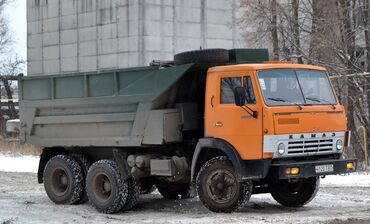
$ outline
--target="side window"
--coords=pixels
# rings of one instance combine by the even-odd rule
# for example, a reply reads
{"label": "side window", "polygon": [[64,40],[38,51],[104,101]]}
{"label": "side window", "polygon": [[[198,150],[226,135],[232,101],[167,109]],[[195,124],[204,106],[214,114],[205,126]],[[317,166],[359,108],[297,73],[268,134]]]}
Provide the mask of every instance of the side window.
{"label": "side window", "polygon": [[229,77],[225,78],[221,78],[221,104],[235,104],[234,91],[235,88],[238,87],[242,87],[242,82],[240,77]]}
{"label": "side window", "polygon": [[250,76],[245,76],[244,79],[244,86],[246,93],[246,103],[249,104],[255,104],[256,102],[255,96],[254,94],[252,82]]}

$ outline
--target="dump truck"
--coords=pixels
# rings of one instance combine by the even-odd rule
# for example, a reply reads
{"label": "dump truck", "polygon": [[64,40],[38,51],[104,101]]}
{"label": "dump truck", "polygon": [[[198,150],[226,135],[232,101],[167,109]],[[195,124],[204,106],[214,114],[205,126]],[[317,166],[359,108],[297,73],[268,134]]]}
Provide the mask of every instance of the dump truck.
{"label": "dump truck", "polygon": [[303,206],[314,198],[319,188],[320,176],[355,172],[357,163],[355,159],[343,158],[343,151],[349,146],[350,136],[346,126],[346,116],[344,108],[338,101],[325,68],[309,65],[269,61],[267,49],[205,49],[176,54],[173,61],[155,61],[148,67],[103,71],[24,77],[19,79],[20,138],[25,142],[40,146],[42,150],[38,171],[38,182],[43,184],[48,197],[56,204],[77,204],[89,201],[99,212],[112,213],[128,210],[135,206],[140,194],[150,193],[155,186],[164,198],[180,200],[198,195],[205,207],[214,212],[232,212],[246,204],[252,194],[269,193],[281,205],[291,207]]}

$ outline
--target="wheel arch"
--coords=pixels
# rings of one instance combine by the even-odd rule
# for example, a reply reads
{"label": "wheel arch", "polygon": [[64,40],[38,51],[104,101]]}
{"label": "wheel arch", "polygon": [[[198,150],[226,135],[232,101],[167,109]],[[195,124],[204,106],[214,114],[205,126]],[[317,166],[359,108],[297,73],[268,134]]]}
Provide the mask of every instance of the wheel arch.
{"label": "wheel arch", "polygon": [[40,184],[43,183],[43,177],[44,169],[48,161],[53,157],[59,154],[65,154],[65,149],[63,148],[45,148],[43,149],[42,150],[42,154],[41,152],[39,163],[37,176],[39,185]]}
{"label": "wheel arch", "polygon": [[228,157],[232,164],[235,169],[236,174],[239,182],[242,180],[242,172],[244,168],[244,165],[238,153],[233,146],[229,143],[221,139],[213,138],[203,138],[199,139],[193,155],[191,167],[191,181],[194,182],[196,177],[203,163],[214,157],[223,155]]}

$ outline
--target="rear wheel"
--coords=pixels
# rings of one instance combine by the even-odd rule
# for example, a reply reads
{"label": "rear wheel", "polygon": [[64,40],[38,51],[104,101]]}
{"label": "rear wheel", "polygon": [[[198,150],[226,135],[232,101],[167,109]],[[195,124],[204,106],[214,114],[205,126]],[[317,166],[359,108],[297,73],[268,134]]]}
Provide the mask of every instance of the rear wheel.
{"label": "rear wheel", "polygon": [[182,183],[167,183],[169,184],[165,184],[157,186],[158,190],[163,197],[167,199],[185,199],[194,197],[194,194],[192,194],[192,190],[190,184]]}
{"label": "rear wheel", "polygon": [[318,191],[319,187],[319,177],[311,177],[313,178],[300,179],[296,181],[280,180],[279,183],[272,187],[272,191],[271,194],[274,199],[279,203],[285,206],[290,207],[300,207],[310,202],[316,195]]}
{"label": "rear wheel", "polygon": [[83,173],[82,169],[78,163],[73,157],[66,155],[58,155],[51,158],[46,165],[44,171],[43,177],[45,190],[48,196],[54,203],[59,204],[75,204],[80,201],[83,195],[84,184],[83,181]]}
{"label": "rear wheel", "polygon": [[196,184],[197,182],[197,191],[200,199],[205,206],[212,211],[217,212],[232,212],[243,206],[250,198],[252,191],[252,181],[242,182],[238,182],[235,171],[231,163],[226,157],[222,156],[220,157],[216,157],[208,161],[203,165],[198,174]]}
{"label": "rear wheel", "polygon": [[128,194],[127,198],[126,203],[123,208],[123,211],[129,210],[135,206],[136,205],[140,195],[140,190],[141,190],[139,182],[134,178],[132,177],[130,177],[127,182],[128,182]]}
{"label": "rear wheel", "polygon": [[119,171],[118,166],[115,161],[109,160],[101,160],[94,163],[90,168],[87,175],[86,182],[86,188],[88,197],[93,206],[99,211],[105,213],[109,214],[118,212],[123,208],[126,203],[128,196],[128,183],[122,181]]}
{"label": "rear wheel", "polygon": [[91,165],[91,163],[84,155],[80,154],[71,154],[70,156],[74,158],[77,161],[81,168],[83,172],[83,182],[82,180],[83,186],[83,194],[81,198],[77,203],[81,204],[84,203],[88,201],[88,197],[87,196],[85,184],[86,182],[86,178],[88,170]]}

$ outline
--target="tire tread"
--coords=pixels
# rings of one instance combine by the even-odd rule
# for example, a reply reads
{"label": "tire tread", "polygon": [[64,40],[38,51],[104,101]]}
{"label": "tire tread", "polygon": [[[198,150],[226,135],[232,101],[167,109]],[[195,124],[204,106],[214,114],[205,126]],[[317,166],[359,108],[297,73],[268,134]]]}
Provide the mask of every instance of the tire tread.
{"label": "tire tread", "polygon": [[[68,155],[61,154],[53,157],[46,164],[43,178],[44,182],[44,186],[47,194],[52,201],[57,204],[76,204],[80,201],[83,196],[84,186],[84,181],[83,172],[81,167],[77,161],[72,157]],[[66,199],[60,199],[54,198],[54,197],[48,189],[48,182],[49,182],[47,174],[48,174],[48,169],[56,163],[60,163],[60,162],[65,164],[66,166],[71,172],[73,176],[73,183],[72,190],[69,195],[64,198]]]}
{"label": "tire tread", "polygon": [[[115,161],[111,160],[100,160],[91,165],[86,180],[86,184],[87,194],[93,207],[102,213],[111,214],[119,212],[124,206],[126,202],[128,195],[128,184],[122,181],[120,174],[118,170],[118,166]],[[92,173],[94,169],[98,169],[101,168],[108,172],[115,178],[117,186],[117,190],[113,196],[114,200],[109,206],[105,207],[95,204],[92,198],[93,196],[91,187],[89,183],[91,178]]]}
{"label": "tire tread", "polygon": [[252,189],[253,185],[251,181],[247,181],[240,183],[241,190],[240,193],[238,200],[231,206],[226,208],[222,208],[212,207],[204,198],[203,191],[202,193],[201,186],[201,181],[202,175],[204,175],[207,169],[217,163],[223,163],[227,165],[228,166],[232,166],[231,161],[225,156],[218,156],[220,157],[215,157],[209,160],[203,165],[198,173],[196,180],[196,188],[200,199],[205,207],[214,212],[218,212],[229,213],[233,212],[245,206],[247,202],[248,202],[250,198],[252,193]]}

